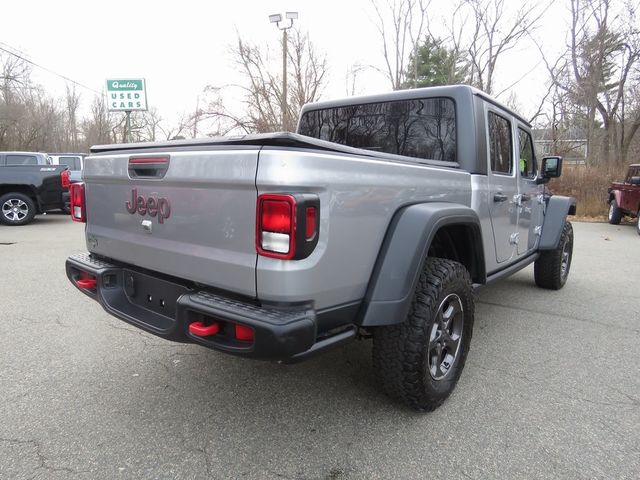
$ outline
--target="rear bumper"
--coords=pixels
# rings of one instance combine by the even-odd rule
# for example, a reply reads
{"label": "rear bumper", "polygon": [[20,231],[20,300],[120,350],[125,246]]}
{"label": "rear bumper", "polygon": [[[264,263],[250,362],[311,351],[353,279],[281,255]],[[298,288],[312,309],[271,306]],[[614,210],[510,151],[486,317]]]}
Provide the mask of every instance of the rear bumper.
{"label": "rear bumper", "polygon": [[[318,340],[316,313],[310,305],[260,306],[199,289],[189,282],[137,269],[128,265],[118,265],[105,262],[88,254],[78,254],[68,258],[66,262],[66,272],[69,279],[79,290],[100,303],[108,313],[135,326],[166,339],[179,342],[195,343],[217,350],[237,355],[260,359],[284,361],[300,361],[319,352],[352,340],[356,335],[356,327],[345,328],[338,333]],[[205,336],[194,335],[190,330],[189,325],[196,322],[206,325],[217,323],[220,328],[216,334]],[[236,325],[252,328],[254,338],[250,341],[237,339]],[[89,279],[88,283],[80,280]]]}

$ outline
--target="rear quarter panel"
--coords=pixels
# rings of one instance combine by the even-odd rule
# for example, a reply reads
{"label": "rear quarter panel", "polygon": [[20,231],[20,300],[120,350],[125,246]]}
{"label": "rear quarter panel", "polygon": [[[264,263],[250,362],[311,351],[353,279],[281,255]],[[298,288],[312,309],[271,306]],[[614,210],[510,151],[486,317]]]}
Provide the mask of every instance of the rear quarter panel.
{"label": "rear quarter panel", "polygon": [[295,149],[280,149],[264,148],[260,154],[256,183],[259,194],[285,192],[314,193],[320,197],[320,229],[318,245],[310,257],[299,261],[287,261],[259,256],[257,263],[257,292],[259,299],[267,301],[314,301],[316,310],[349,303],[361,299],[364,295],[383,240],[392,217],[400,207],[414,203],[440,201],[471,206],[471,177],[469,173],[453,168],[441,168],[414,163],[376,160],[371,158]]}

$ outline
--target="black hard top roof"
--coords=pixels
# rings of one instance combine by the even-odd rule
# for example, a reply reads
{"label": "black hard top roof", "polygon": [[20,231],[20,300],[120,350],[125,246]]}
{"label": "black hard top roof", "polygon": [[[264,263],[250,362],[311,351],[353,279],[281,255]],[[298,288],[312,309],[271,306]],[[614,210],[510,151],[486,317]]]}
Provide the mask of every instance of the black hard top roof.
{"label": "black hard top roof", "polygon": [[342,106],[395,101],[429,97],[450,97],[465,94],[477,96],[490,103],[498,107],[517,118],[531,128],[530,122],[517,113],[484,92],[474,87],[467,85],[451,85],[446,86],[428,87],[393,91],[375,95],[357,96],[340,99],[310,103],[305,105],[301,111],[301,115],[308,111],[340,107]]}

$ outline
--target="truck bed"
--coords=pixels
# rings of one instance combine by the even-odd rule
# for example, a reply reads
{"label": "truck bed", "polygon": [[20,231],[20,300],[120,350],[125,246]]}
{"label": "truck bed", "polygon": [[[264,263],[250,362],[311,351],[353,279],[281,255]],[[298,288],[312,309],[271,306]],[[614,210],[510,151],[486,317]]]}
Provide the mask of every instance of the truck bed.
{"label": "truck bed", "polygon": [[[417,162],[413,159],[348,147],[289,133],[277,133],[242,137],[105,146],[95,147],[85,163],[84,177],[87,195],[87,244],[90,251],[104,257],[267,302],[314,302],[318,309],[360,301],[363,297],[380,247],[392,216],[402,206],[421,201],[436,201],[442,198],[465,205],[471,205],[471,176],[450,162]],[[320,203],[319,240],[313,254],[303,260],[291,262],[259,256],[256,251],[256,202],[259,194],[279,192],[311,193],[318,196]],[[126,202],[136,202],[136,196],[168,200],[172,215],[161,223],[156,218],[127,211]],[[163,178],[136,178],[131,176],[130,158],[168,157],[168,169]],[[346,275],[340,275],[347,257],[351,271]],[[151,232],[144,229],[144,220],[150,223]]]}

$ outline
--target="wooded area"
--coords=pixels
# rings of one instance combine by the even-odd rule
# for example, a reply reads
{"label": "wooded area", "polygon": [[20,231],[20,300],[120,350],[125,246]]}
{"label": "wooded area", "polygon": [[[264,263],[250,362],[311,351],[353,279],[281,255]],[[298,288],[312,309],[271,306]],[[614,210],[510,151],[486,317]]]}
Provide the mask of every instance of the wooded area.
{"label": "wooded area", "polygon": [[[515,9],[504,0],[459,0],[450,19],[443,25],[431,0],[370,0],[370,22],[361,21],[358,28],[378,29],[380,59],[377,65],[355,65],[345,73],[346,94],[354,93],[358,82],[377,71],[385,75],[391,89],[410,88],[456,83],[471,84],[511,105],[517,105],[517,82],[507,86],[497,81],[508,66],[503,63],[508,52],[525,48],[532,64],[542,61],[547,70],[538,106],[529,116],[536,129],[539,149],[563,155],[579,163],[594,165],[612,162],[626,164],[636,157],[640,124],[640,40],[635,3],[606,0],[564,0],[567,30],[564,50],[557,56],[549,55],[536,33],[543,26],[548,3],[521,1]],[[299,109],[304,103],[320,99],[328,82],[331,59],[318,50],[307,33],[294,30],[288,37],[288,88],[287,112],[282,112],[282,76],[278,56],[281,46],[266,47],[248,43],[239,33],[232,51],[233,60],[243,79],[235,85],[210,85],[198,98],[196,110],[170,125],[156,109],[133,114],[133,140],[138,141],[160,140],[197,136],[293,130]],[[123,114],[110,114],[101,95],[80,93],[78,87],[69,81],[64,98],[53,98],[43,87],[32,83],[32,65],[22,57],[4,49],[0,53],[0,150],[87,151],[90,145],[125,141]],[[80,105],[88,105],[89,115],[79,116]],[[229,102],[231,89],[243,104]]]}

